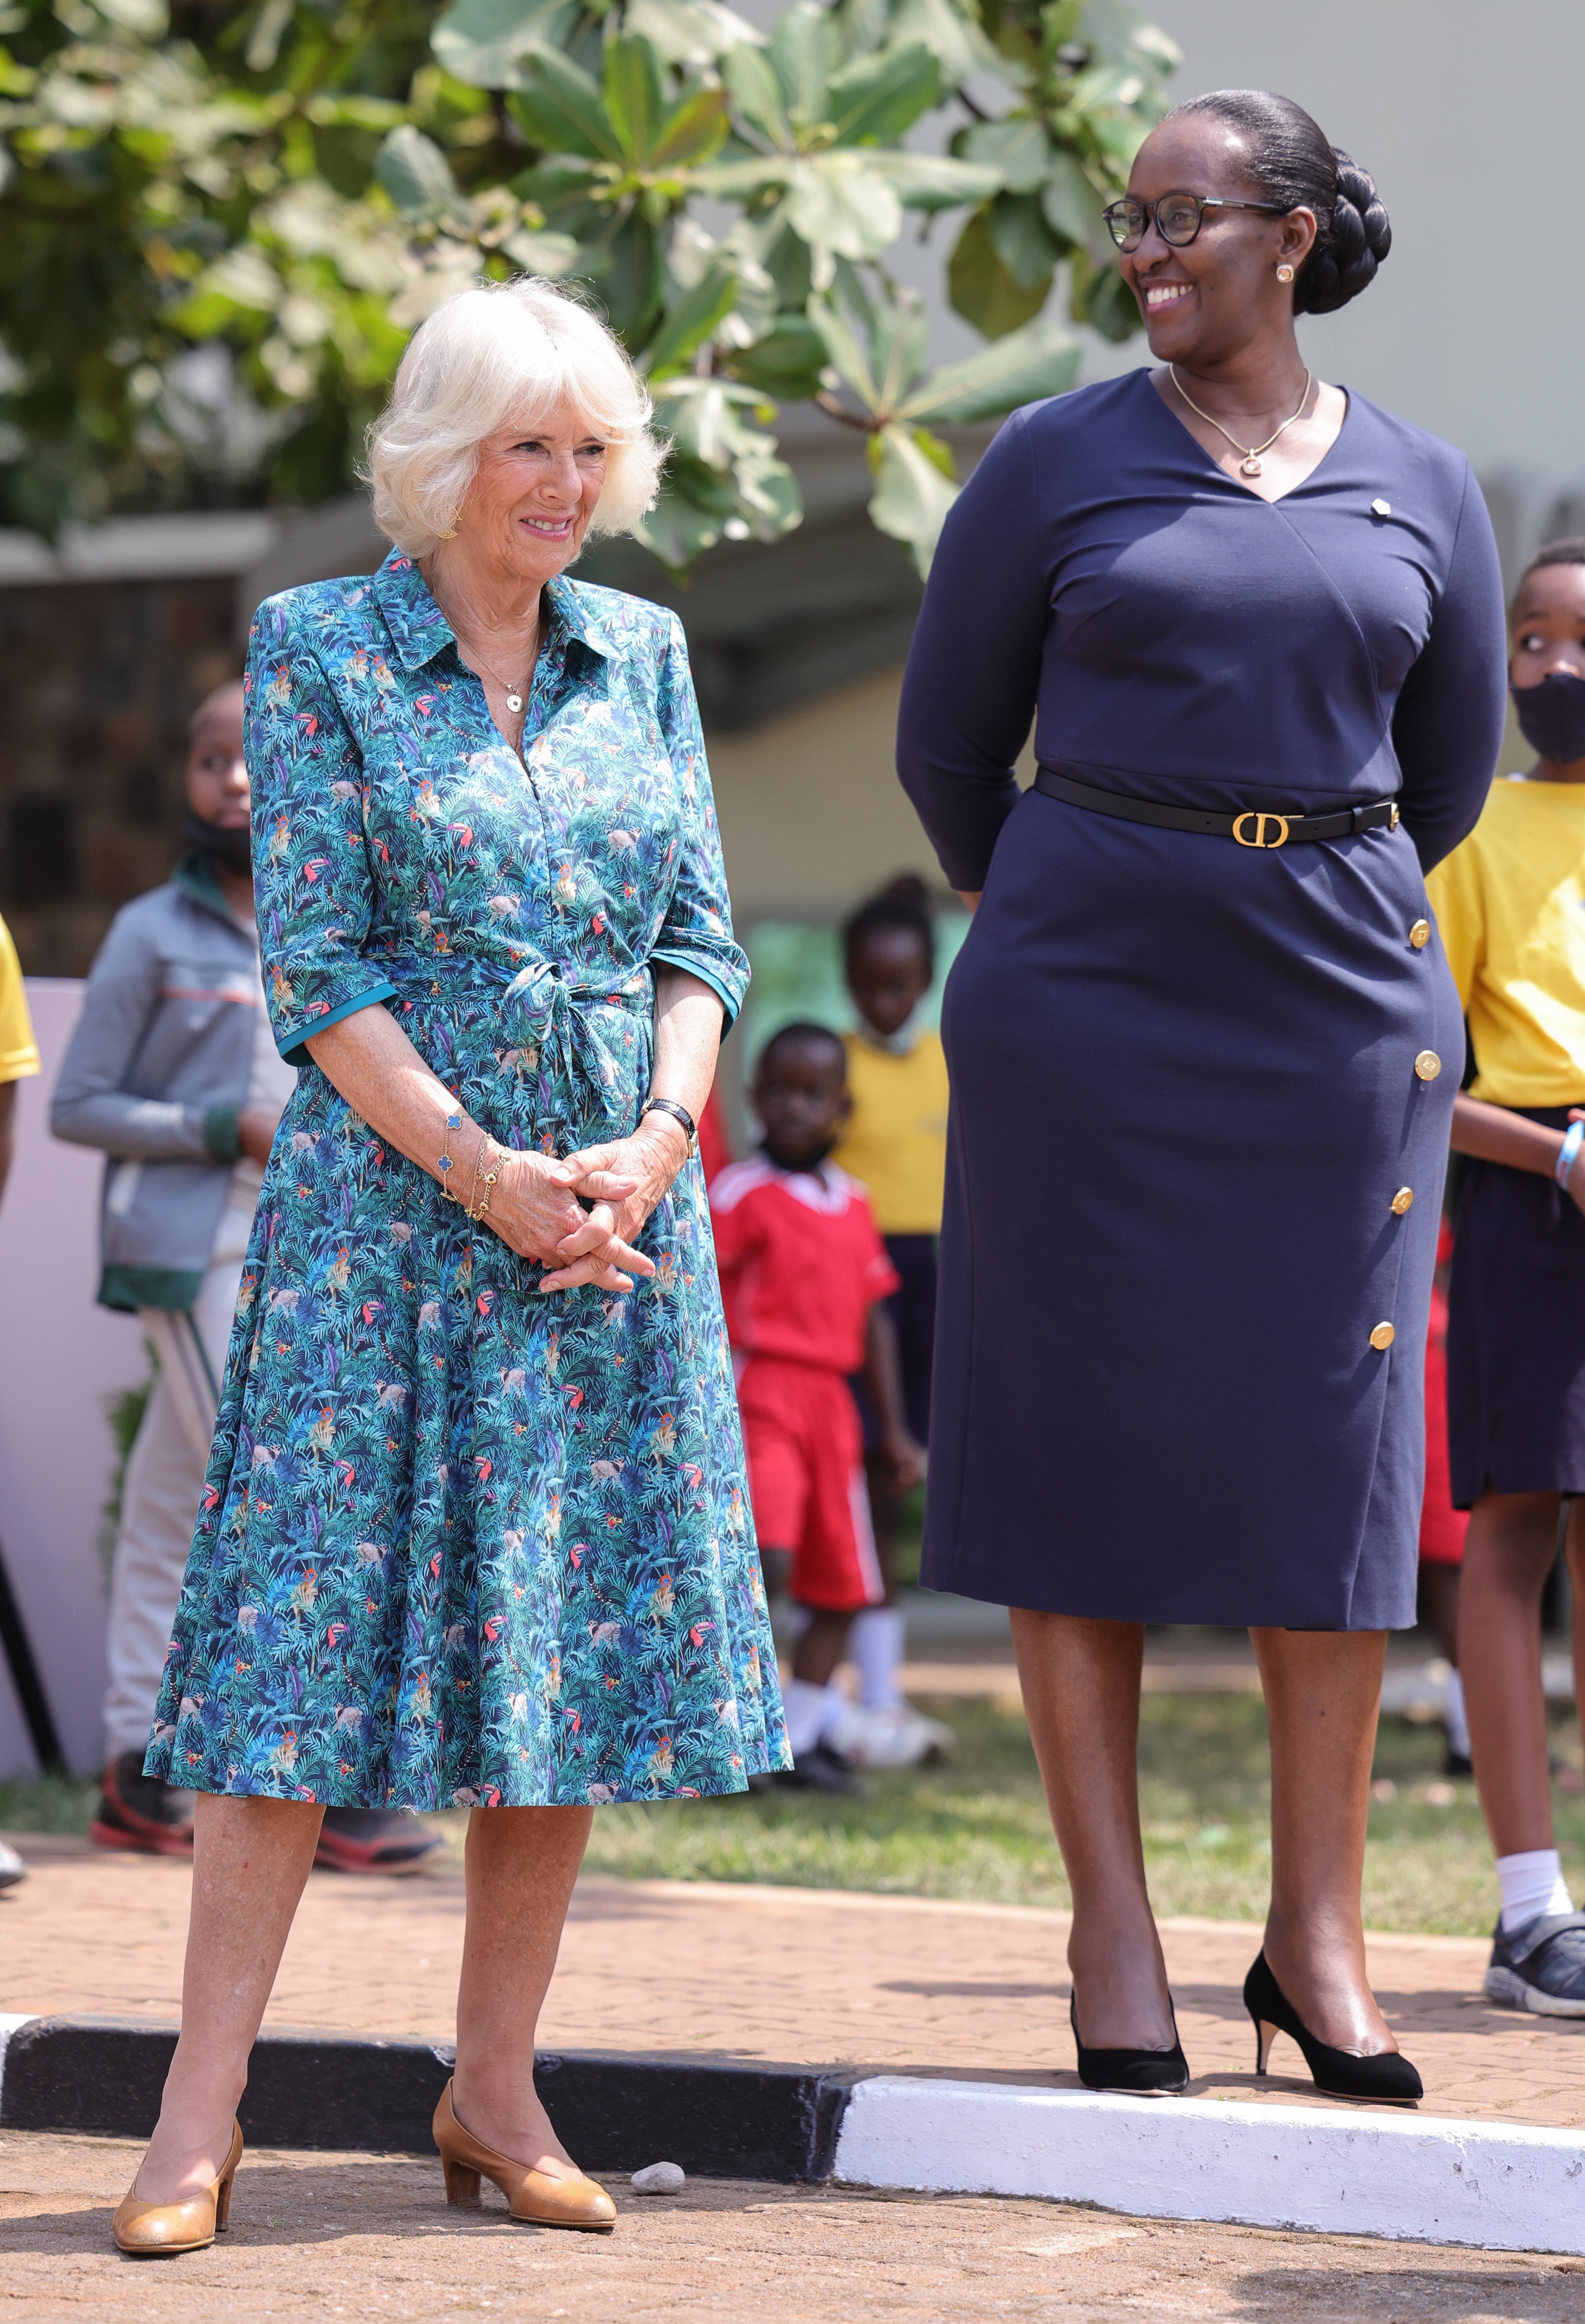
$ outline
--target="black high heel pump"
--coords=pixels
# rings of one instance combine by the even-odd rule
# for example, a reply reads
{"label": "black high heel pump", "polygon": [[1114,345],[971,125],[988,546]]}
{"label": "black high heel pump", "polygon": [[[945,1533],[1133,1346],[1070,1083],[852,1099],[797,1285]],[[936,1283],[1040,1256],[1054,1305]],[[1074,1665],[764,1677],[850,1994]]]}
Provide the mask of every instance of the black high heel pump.
{"label": "black high heel pump", "polygon": [[1152,2051],[1127,2048],[1087,2049],[1079,2035],[1074,2000],[1070,1997],[1070,2019],[1077,2054],[1079,2077],[1085,2087],[1092,2090],[1141,2094],[1181,2092],[1188,2084],[1189,2070],[1174,2021],[1175,2042],[1168,2050]]}
{"label": "black high heel pump", "polygon": [[1417,2104],[1424,2093],[1421,2077],[1411,2062],[1396,2052],[1364,2056],[1339,2050],[1314,2038],[1281,1992],[1262,1950],[1248,1972],[1243,1989],[1244,2005],[1255,2024],[1258,2036],[1257,2073],[1266,2075],[1272,2041],[1278,2031],[1287,2034],[1299,2045],[1316,2087],[1328,2095],[1409,2106]]}

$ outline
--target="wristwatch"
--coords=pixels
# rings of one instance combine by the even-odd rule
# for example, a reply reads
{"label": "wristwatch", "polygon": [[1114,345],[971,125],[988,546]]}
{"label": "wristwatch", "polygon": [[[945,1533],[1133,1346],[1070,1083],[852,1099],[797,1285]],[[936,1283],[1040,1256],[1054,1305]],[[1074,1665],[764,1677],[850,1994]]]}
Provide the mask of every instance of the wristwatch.
{"label": "wristwatch", "polygon": [[651,1096],[646,1100],[640,1110],[640,1120],[652,1111],[663,1112],[675,1119],[683,1128],[687,1138],[689,1157],[696,1157],[698,1151],[697,1127],[691,1114],[681,1104],[665,1098]]}

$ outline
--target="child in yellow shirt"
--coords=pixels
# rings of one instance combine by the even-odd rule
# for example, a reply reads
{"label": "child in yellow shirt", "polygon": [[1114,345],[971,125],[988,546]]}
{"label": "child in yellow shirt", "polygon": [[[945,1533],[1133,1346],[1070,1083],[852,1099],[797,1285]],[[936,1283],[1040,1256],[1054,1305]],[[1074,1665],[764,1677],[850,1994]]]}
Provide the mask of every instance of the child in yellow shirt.
{"label": "child in yellow shirt", "polygon": [[[1538,1635],[1539,1600],[1554,1556],[1562,1499],[1585,1493],[1585,539],[1544,547],[1523,575],[1514,609],[1510,679],[1520,727],[1540,755],[1529,772],[1496,780],[1477,827],[1428,881],[1446,956],[1468,1017],[1478,1073],[1455,1104],[1451,1145],[1471,1158],[1460,1192],[1447,1328],[1449,1437],[1453,1502],[1471,1510],[1460,1589],[1459,1646],[1474,1771],[1496,1853],[1503,1903],[1484,1989],[1494,2001],[1550,2016],[1585,2017],[1585,1914],[1575,1913],[1553,1837]],[[1574,1586],[1576,1667],[1585,1666],[1585,1501],[1572,1500],[1566,1542]]]}
{"label": "child in yellow shirt", "polygon": [[[939,1035],[914,1021],[935,978],[935,940],[922,881],[906,874],[857,908],[843,928],[845,977],[859,1024],[845,1038],[852,1111],[833,1158],[865,1186],[900,1287],[887,1303],[896,1332],[908,1429],[917,1444],[927,1442],[936,1287],[936,1248],[943,1207],[948,1098],[945,1060]],[[886,1600],[854,1618],[846,1649],[860,1672],[862,1702],[889,1730],[889,1765],[910,1765],[951,1739],[948,1730],[908,1708],[896,1683],[905,1648],[905,1616],[898,1602],[895,1567],[898,1500],[889,1467],[877,1457],[865,1409],[871,1513]]]}

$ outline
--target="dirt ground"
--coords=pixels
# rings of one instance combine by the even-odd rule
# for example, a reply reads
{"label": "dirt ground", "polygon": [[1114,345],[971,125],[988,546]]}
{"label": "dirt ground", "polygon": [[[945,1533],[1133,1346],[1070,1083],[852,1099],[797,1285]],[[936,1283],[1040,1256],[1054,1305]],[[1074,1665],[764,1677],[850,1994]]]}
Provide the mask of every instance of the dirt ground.
{"label": "dirt ground", "polygon": [[1488,2255],[1429,2246],[1133,2220],[1064,2205],[697,2181],[676,2198],[636,2198],[622,2181],[607,2181],[622,2213],[613,2235],[599,2238],[512,2226],[498,2203],[474,2212],[447,2210],[435,2162],[373,2155],[262,2152],[244,2159],[228,2231],[209,2252],[169,2261],[126,2261],[110,2243],[109,2213],[135,2168],[138,2148],[112,2139],[0,2133],[0,2318],[7,2324],[210,2324],[342,2317],[399,2324],[481,2315],[607,2324],[752,2317],[755,2324],[841,2324],[857,2318],[926,2324],[989,2318],[1270,2319],[1314,2319],[1339,2324],[1576,2324],[1585,2314],[1585,2261]]}

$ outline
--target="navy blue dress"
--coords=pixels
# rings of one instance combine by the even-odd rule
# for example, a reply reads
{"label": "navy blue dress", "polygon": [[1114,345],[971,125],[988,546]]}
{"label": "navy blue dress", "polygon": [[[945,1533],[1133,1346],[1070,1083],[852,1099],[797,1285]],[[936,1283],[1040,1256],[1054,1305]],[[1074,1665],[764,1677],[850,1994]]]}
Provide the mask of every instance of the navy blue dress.
{"label": "navy blue dress", "polygon": [[[912,646],[899,722],[899,770],[953,886],[985,895],[948,983],[942,1028],[953,1082],[923,1581],[977,1599],[1093,1618],[1336,1629],[1409,1626],[1414,1618],[1428,1305],[1462,1021],[1438,938],[1410,940],[1429,909],[1422,874],[1474,825],[1503,729],[1505,647],[1499,573],[1486,508],[1463,456],[1354,394],[1333,447],[1304,484],[1270,505],[1221,472],[1139,372],[1016,412],[949,514]],[[1335,841],[1266,849],[1122,821],[1018,788],[1010,770],[1035,716],[1037,758],[1093,786],[1185,807],[1320,813],[1398,794],[1402,825]]]}

